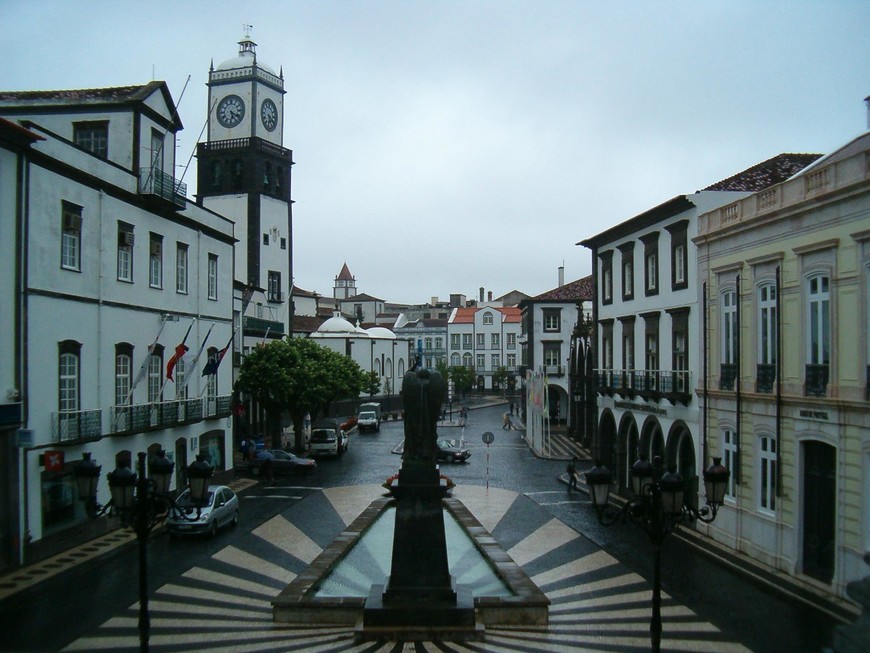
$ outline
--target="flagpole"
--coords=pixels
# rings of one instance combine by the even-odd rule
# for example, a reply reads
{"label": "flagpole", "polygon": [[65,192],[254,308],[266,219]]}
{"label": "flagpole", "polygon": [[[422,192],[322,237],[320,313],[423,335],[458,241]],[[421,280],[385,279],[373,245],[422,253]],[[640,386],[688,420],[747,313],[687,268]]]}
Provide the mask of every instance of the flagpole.
{"label": "flagpole", "polygon": [[192,373],[196,367],[210,335],[215,324],[212,322],[206,335],[202,342],[199,350],[190,365],[190,369],[185,371],[185,376],[182,389],[186,389],[189,382],[192,377]]}
{"label": "flagpole", "polygon": [[147,353],[142,363],[135,379],[125,399],[125,405],[129,405],[133,392],[138,384],[144,376],[152,353],[158,342],[166,323],[169,318],[169,314],[163,314],[159,330],[157,334],[148,348]]}

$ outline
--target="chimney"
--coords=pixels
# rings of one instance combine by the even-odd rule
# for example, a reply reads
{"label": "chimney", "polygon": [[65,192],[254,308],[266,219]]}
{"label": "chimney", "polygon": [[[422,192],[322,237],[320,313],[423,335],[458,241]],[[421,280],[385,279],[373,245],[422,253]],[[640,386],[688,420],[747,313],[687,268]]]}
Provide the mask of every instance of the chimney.
{"label": "chimney", "polygon": [[492,302],[492,291],[488,291],[487,296],[487,300],[488,302]]}
{"label": "chimney", "polygon": [[480,287],[479,290],[479,301],[482,303],[484,300],[484,287]]}
{"label": "chimney", "polygon": [[564,265],[558,267],[558,286],[559,287],[563,286],[565,282],[564,279]]}

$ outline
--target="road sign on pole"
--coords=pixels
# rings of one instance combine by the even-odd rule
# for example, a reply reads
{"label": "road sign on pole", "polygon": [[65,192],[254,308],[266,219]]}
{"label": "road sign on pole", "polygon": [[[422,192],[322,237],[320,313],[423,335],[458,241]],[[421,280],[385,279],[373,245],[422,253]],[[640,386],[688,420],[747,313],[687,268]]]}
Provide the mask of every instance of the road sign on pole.
{"label": "road sign on pole", "polygon": [[494,434],[488,431],[482,434],[482,442],[486,445],[486,486],[487,492],[489,487],[489,447],[494,441]]}

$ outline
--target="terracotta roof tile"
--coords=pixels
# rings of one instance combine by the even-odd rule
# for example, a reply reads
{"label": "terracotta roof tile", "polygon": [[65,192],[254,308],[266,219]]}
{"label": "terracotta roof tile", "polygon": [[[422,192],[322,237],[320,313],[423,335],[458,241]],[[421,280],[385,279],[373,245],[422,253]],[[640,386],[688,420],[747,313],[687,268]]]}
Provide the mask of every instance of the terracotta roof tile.
{"label": "terracotta roof tile", "polygon": [[757,192],[784,181],[796,174],[801,170],[822,156],[821,154],[805,154],[783,153],[749,168],[726,179],[722,180],[703,189],[707,191],[730,191]]}
{"label": "terracotta roof tile", "polygon": [[345,262],[336,280],[354,280],[353,276],[350,272],[346,262]]}

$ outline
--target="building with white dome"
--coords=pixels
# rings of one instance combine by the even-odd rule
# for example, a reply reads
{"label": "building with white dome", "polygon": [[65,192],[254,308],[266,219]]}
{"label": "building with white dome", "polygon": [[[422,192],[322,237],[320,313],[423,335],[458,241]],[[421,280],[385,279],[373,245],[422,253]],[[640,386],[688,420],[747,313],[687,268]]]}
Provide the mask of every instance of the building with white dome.
{"label": "building with white dome", "polygon": [[392,331],[384,327],[377,326],[366,329],[352,323],[343,317],[337,310],[335,315],[325,321],[310,337],[320,344],[336,352],[344,354],[351,358],[366,372],[373,371],[381,378],[381,391],[385,394],[396,394],[401,386],[401,379],[410,367],[410,341],[396,336]]}

